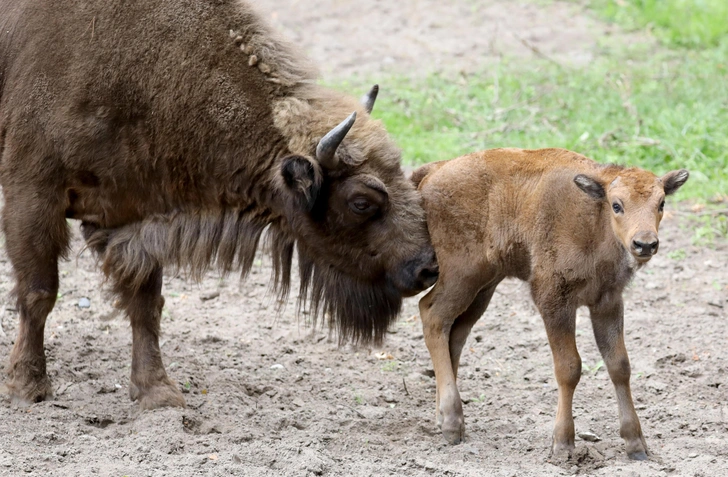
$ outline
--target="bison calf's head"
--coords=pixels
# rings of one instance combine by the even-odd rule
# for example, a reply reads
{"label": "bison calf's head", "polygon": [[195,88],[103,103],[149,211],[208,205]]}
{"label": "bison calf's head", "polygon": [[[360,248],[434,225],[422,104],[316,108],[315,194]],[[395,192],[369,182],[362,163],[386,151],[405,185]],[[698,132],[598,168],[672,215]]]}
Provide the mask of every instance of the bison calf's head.
{"label": "bison calf's head", "polygon": [[646,263],[657,253],[659,246],[658,232],[659,224],[662,218],[666,195],[674,194],[689,178],[689,172],[682,169],[669,172],[660,178],[648,171],[636,168],[620,169],[616,177],[590,177],[582,174],[575,176],[574,181],[579,188],[593,198],[604,202],[610,216],[613,231],[622,244],[640,264]]}
{"label": "bison calf's head", "polygon": [[420,197],[400,167],[400,154],[380,124],[368,116],[374,100],[369,96],[357,113],[352,113],[344,121],[324,133],[313,151],[284,157],[280,164],[284,193],[287,198],[286,215],[296,241],[301,271],[302,294],[309,291],[313,311],[328,313],[330,322],[339,332],[341,338],[368,341],[381,339],[389,324],[400,310],[402,297],[413,295],[433,285],[438,275],[438,267],[428,233]]}

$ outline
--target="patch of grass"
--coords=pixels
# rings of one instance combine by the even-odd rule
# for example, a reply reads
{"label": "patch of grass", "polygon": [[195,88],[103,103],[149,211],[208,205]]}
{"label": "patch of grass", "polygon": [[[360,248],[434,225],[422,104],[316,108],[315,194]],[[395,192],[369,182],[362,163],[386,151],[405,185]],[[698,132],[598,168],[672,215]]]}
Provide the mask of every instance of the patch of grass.
{"label": "patch of grass", "polygon": [[603,366],[604,368],[604,360],[600,360],[592,366],[591,367],[586,364],[587,363],[582,362],[582,374],[586,374],[588,373],[592,375],[593,377]]}
{"label": "patch of grass", "polygon": [[680,261],[685,259],[687,255],[685,250],[683,249],[677,249],[669,252],[667,254],[668,257],[673,260]]}
{"label": "patch of grass", "polygon": [[471,402],[476,403],[481,403],[485,402],[486,398],[486,394],[482,393],[477,397],[475,397],[471,399]]}
{"label": "patch of grass", "polygon": [[391,360],[387,361],[381,365],[381,370],[385,372],[394,372],[398,370],[399,368],[399,363],[395,360]]}
{"label": "patch of grass", "polygon": [[717,46],[728,34],[728,2],[724,0],[592,0],[587,4],[606,18],[629,30],[648,29],[662,42],[673,47],[703,48]]}
{"label": "patch of grass", "polygon": [[[474,151],[497,147],[518,147],[527,148],[562,147],[582,153],[598,161],[640,166],[661,174],[671,169],[688,168],[692,176],[677,198],[698,197],[706,199],[728,190],[728,45],[727,41],[722,47],[706,51],[626,52],[604,56],[583,69],[566,68],[546,61],[512,62],[505,60],[480,74],[454,77],[436,74],[421,78],[391,78],[382,82],[382,91],[374,112],[403,149],[404,162],[416,164],[451,158]],[[337,85],[344,90],[366,89],[363,83]]]}
{"label": "patch of grass", "polygon": [[698,217],[695,221],[693,230],[692,243],[695,245],[702,245],[713,246],[717,240],[724,240],[728,238],[728,217],[724,215],[718,215],[714,216],[708,215],[704,215]]}

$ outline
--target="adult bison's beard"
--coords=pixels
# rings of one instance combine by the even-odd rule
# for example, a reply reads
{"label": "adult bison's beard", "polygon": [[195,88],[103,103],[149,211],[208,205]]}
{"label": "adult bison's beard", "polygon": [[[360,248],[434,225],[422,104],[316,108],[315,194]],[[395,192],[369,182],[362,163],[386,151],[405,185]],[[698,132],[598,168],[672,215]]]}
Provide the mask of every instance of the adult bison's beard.
{"label": "adult bison's beard", "polygon": [[[226,273],[237,268],[244,279],[252,266],[260,237],[268,224],[267,248],[273,260],[273,288],[283,300],[287,297],[290,287],[295,240],[280,222],[269,223],[265,218],[230,210],[218,215],[188,214],[181,213],[168,216],[158,216],[118,229],[103,229],[91,224],[83,224],[83,233],[89,247],[99,254],[104,272],[113,282],[113,289],[121,299],[129,295],[125,290],[138,290],[156,270],[162,267],[187,271],[198,280],[212,267]],[[379,281],[367,281],[355,278],[327,265],[316,264],[299,245],[300,283],[299,308],[309,306],[315,324],[320,314],[327,318],[329,326],[338,333],[339,342],[380,343],[401,309],[402,296],[390,280],[383,278]]]}
{"label": "adult bison's beard", "polygon": [[361,281],[330,267],[317,265],[305,255],[299,255],[301,288],[299,300],[302,305],[310,305],[314,323],[321,313],[328,319],[329,328],[336,330],[340,344],[349,341],[362,344],[381,343],[391,323],[395,320],[401,309],[402,296],[392,283],[385,279],[380,282]]}

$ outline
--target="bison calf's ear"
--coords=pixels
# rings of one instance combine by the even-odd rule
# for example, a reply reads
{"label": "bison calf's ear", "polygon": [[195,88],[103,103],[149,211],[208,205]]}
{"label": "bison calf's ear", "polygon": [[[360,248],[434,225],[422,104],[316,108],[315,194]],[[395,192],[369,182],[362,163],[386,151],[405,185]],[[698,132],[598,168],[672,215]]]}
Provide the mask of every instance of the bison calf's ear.
{"label": "bison calf's ear", "polygon": [[597,181],[583,174],[580,174],[574,177],[574,181],[577,186],[591,197],[598,200],[603,200],[606,196],[603,186]]}
{"label": "bison calf's ear", "polygon": [[285,185],[292,194],[294,198],[305,210],[310,211],[313,207],[320,191],[323,180],[323,176],[320,166],[312,160],[302,156],[290,156],[283,159],[281,167],[281,172]]}
{"label": "bison calf's ear", "polygon": [[664,185],[664,191],[666,195],[670,195],[674,193],[687,181],[689,177],[689,171],[682,169],[669,172],[662,177],[661,179]]}

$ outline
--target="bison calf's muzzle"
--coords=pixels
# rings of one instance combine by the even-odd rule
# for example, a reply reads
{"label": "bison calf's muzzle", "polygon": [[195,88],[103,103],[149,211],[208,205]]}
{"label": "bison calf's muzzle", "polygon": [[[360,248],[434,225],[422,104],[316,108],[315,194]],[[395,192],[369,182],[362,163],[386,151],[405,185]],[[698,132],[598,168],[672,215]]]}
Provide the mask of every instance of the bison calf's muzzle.
{"label": "bison calf's muzzle", "polygon": [[657,235],[652,232],[639,234],[632,240],[632,251],[639,259],[648,260],[657,253],[659,246],[659,241]]}

